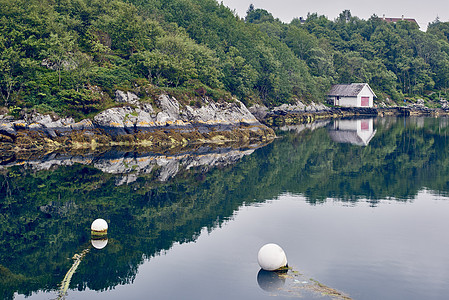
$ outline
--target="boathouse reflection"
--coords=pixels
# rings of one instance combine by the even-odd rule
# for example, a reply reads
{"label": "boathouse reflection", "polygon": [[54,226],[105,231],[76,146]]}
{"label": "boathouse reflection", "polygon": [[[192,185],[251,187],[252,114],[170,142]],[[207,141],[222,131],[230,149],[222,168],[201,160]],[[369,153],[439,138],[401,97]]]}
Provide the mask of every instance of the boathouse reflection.
{"label": "boathouse reflection", "polygon": [[374,128],[374,118],[368,119],[350,119],[334,120],[333,126],[328,130],[329,135],[334,142],[341,143],[348,143],[360,146],[367,146],[376,133],[376,131]]}

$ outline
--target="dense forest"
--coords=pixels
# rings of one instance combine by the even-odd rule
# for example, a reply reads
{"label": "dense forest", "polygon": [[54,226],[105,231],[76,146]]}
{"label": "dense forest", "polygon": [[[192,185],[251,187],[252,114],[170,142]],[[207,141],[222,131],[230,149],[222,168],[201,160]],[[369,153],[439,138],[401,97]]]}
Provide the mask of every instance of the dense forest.
{"label": "dense forest", "polygon": [[288,24],[282,22],[267,11],[250,6],[245,17],[241,18],[228,8],[214,0],[0,0],[0,86],[2,111],[15,115],[29,111],[88,117],[104,109],[117,105],[113,100],[115,89],[132,90],[147,100],[163,92],[184,99],[207,96],[211,98],[232,101],[232,97],[236,97],[248,105],[258,103],[273,106],[298,100],[323,102],[328,88],[335,83],[368,82],[377,94],[377,101],[392,104],[408,99],[412,101],[421,98],[435,106],[439,99],[447,97],[449,85],[449,23],[436,20],[429,25],[426,32],[421,31],[416,24],[405,21],[389,23],[374,15],[366,21],[351,15],[350,11],[344,11],[333,20],[311,13],[304,19],[294,19]]}

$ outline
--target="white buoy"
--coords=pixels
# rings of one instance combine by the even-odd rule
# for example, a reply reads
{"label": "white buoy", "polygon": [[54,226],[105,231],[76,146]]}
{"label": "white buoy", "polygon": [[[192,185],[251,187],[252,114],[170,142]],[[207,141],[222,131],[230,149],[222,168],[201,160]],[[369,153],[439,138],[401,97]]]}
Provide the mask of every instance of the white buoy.
{"label": "white buoy", "polygon": [[287,266],[287,259],[284,250],[280,246],[276,244],[271,243],[265,245],[259,250],[258,255],[258,262],[260,266],[263,270],[270,271],[274,271]]}
{"label": "white buoy", "polygon": [[103,235],[107,234],[108,226],[107,222],[103,219],[99,219],[101,218],[94,220],[91,225],[91,234],[96,235]]}
{"label": "white buoy", "polygon": [[91,242],[92,246],[97,249],[104,249],[102,248],[106,247],[107,243],[108,243],[108,239],[92,239]]}

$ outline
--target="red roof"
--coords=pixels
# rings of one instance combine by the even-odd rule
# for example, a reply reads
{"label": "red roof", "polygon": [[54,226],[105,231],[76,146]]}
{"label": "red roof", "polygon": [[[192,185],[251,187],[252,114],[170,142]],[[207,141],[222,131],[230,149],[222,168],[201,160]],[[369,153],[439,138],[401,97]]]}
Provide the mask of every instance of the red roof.
{"label": "red roof", "polygon": [[381,19],[389,23],[395,23],[399,21],[406,21],[414,23],[419,26],[419,25],[415,19],[411,18],[394,18],[384,17]]}

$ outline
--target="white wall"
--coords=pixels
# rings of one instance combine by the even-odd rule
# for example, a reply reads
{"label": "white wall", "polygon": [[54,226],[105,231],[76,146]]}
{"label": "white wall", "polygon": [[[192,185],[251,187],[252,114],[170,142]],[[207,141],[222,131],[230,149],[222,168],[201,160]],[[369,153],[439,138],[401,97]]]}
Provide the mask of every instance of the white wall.
{"label": "white wall", "polygon": [[365,85],[358,95],[357,100],[357,107],[361,107],[361,98],[364,97],[369,97],[369,103],[368,107],[373,107],[373,95],[370,89],[367,85]]}
{"label": "white wall", "polygon": [[346,107],[356,107],[361,105],[359,104],[361,100],[356,97],[340,97],[340,99],[338,100],[336,100],[335,105]]}

